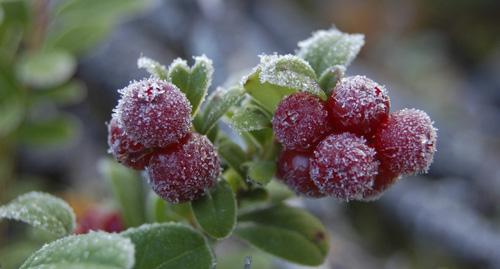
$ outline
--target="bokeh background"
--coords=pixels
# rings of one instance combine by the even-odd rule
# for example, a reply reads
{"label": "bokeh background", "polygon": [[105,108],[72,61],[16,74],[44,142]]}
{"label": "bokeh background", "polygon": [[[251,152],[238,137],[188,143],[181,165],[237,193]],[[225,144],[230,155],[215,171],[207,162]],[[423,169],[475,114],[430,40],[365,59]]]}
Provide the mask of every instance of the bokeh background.
{"label": "bokeh background", "polygon": [[[110,192],[97,169],[98,160],[107,156],[106,123],[118,97],[117,90],[127,85],[130,80],[143,78],[147,73],[137,69],[136,60],[141,55],[153,58],[167,65],[175,58],[204,54],[213,59],[216,72],[212,89],[232,76],[255,66],[261,53],[293,53],[297,42],[310,36],[312,31],[337,26],[341,31],[365,33],[366,44],[358,58],[347,71],[349,75],[364,74],[388,87],[394,109],[413,107],[427,110],[439,130],[438,151],[428,175],[405,178],[374,203],[342,203],[329,199],[298,201],[322,220],[331,232],[331,252],[323,268],[500,268],[500,0],[379,0],[375,1],[347,0],[326,1],[282,0],[233,1],[227,0],[154,0],[144,1],[122,0],[2,0],[0,4],[0,203],[5,203],[19,194],[32,190],[43,190],[62,196],[74,206],[78,214],[93,206],[113,210]],[[24,226],[2,223],[0,227],[0,264],[5,268],[13,268],[44,241],[44,236],[37,233],[27,233]],[[253,255],[253,268],[302,268],[273,258],[236,242],[228,242],[238,247],[221,245],[218,249],[219,268],[243,268],[243,256]]]}

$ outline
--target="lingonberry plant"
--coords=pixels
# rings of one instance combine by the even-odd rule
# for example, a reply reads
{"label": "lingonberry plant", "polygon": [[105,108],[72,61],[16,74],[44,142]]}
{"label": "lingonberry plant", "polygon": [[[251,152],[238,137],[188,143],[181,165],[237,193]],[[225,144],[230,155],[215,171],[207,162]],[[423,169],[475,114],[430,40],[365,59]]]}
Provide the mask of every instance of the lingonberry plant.
{"label": "lingonberry plant", "polygon": [[[358,200],[367,201],[376,199],[402,176],[428,171],[436,148],[436,131],[430,118],[425,112],[414,109],[405,109],[390,113],[390,102],[387,88],[363,76],[344,77],[346,68],[355,57],[364,43],[362,35],[343,33],[335,29],[315,32],[312,37],[300,43],[296,55],[261,55],[260,64],[238,83],[225,89],[218,88],[203,102],[211,81],[212,63],[206,56],[196,57],[191,68],[185,60],[177,59],[168,68],[148,58],[140,58],[137,64],[152,76],[132,83],[119,91],[121,96],[108,124],[109,151],[123,167],[109,160],[100,162],[100,168],[108,178],[121,209],[121,218],[113,215],[84,219],[75,231],[74,213],[64,201],[46,194],[36,193],[26,194],[0,208],[0,217],[16,219],[65,237],[48,244],[28,258],[21,268],[214,268],[216,264],[213,247],[218,241],[233,235],[266,252],[295,263],[313,266],[322,264],[328,255],[329,237],[321,222],[303,209],[291,206],[285,201],[294,194],[310,198],[333,198],[343,201]],[[149,185],[147,199],[143,196],[141,183],[133,170],[143,170],[142,176]],[[224,133],[218,124],[220,119],[232,126],[236,134]],[[268,185],[285,184],[291,190],[285,195]]]}

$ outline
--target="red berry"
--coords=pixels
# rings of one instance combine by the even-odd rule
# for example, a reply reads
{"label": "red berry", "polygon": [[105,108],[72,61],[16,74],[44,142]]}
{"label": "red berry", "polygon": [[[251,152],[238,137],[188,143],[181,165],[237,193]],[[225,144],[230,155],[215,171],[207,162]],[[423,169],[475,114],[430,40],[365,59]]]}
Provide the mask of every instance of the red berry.
{"label": "red berry", "polygon": [[286,149],[297,150],[305,150],[313,147],[329,132],[328,113],[324,103],[317,97],[307,93],[295,93],[283,99],[279,104],[272,120],[273,129],[277,139]]}
{"label": "red berry", "polygon": [[150,153],[151,151],[147,149],[141,144],[134,141],[130,139],[119,125],[115,117],[113,117],[108,125],[108,137],[109,153],[111,153],[117,161],[128,167],[139,170],[142,170],[148,163],[151,156]]}
{"label": "red berry", "polygon": [[365,201],[372,201],[376,200],[391,186],[400,178],[400,175],[394,173],[386,169],[382,162],[379,167],[378,173],[376,177],[372,188],[364,192],[362,200]]}
{"label": "red berry", "polygon": [[325,196],[317,187],[311,179],[309,173],[309,162],[312,152],[307,152],[289,151],[285,150],[281,152],[278,161],[278,167],[277,176],[281,179],[293,190],[299,194],[309,197],[319,198]]}
{"label": "red berry", "polygon": [[103,211],[96,208],[90,208],[80,217],[78,218],[78,222],[75,231],[76,234],[83,234],[87,233],[91,231],[95,231],[99,230],[109,232],[120,232],[124,230],[124,227],[121,216],[116,212],[113,211],[109,212]]}
{"label": "red berry", "polygon": [[363,76],[353,76],[341,79],[334,89],[332,94],[329,98],[327,104],[330,115],[330,119],[336,131],[346,131],[355,133],[361,135],[371,135],[381,123],[387,119],[390,108],[390,100],[385,88],[373,81]]}
{"label": "red berry", "polygon": [[191,127],[191,106],[185,95],[174,85],[161,80],[150,78],[138,82],[134,82],[120,91],[122,97],[115,111],[119,121],[128,135],[134,140],[139,142],[147,147],[164,147],[177,142],[182,138],[187,135]]}
{"label": "red berry", "polygon": [[375,150],[368,146],[365,139],[350,133],[343,133],[341,134],[332,134],[319,143],[314,152],[314,155],[310,162],[310,176],[319,189],[327,194],[343,200],[362,199],[363,193],[372,188],[379,164],[375,157]]}
{"label": "red berry", "polygon": [[196,133],[192,133],[178,144],[166,148],[154,153],[147,168],[149,178],[149,182],[155,192],[165,200],[171,203],[180,203],[194,200],[202,196],[206,190],[213,186],[220,173],[220,163],[216,152],[210,141],[206,137]]}
{"label": "red berry", "polygon": [[380,126],[375,135],[374,140],[374,144],[381,162],[386,165],[388,170],[396,174],[409,175],[427,171],[432,162],[436,147],[437,134],[432,121],[426,113],[420,110],[414,109],[405,109],[392,113],[386,123]]}

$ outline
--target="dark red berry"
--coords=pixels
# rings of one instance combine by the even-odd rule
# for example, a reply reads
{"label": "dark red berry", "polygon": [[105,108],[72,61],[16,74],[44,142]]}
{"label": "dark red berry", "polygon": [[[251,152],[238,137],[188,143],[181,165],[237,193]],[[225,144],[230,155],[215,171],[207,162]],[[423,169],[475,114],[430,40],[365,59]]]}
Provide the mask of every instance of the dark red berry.
{"label": "dark red berry", "polygon": [[391,186],[400,178],[400,175],[394,173],[390,171],[381,163],[379,167],[378,173],[375,178],[374,183],[372,188],[364,192],[362,200],[365,201],[373,201],[377,199]]}
{"label": "dark red berry", "polygon": [[275,112],[272,122],[274,132],[277,139],[286,149],[295,150],[304,150],[312,148],[327,134],[330,129],[328,122],[328,112],[323,102],[317,97],[307,93],[296,93],[284,98],[279,104]]}
{"label": "dark red berry", "polygon": [[187,135],[191,127],[191,106],[185,95],[174,85],[162,80],[150,78],[138,82],[134,82],[120,91],[122,96],[115,111],[115,113],[128,136],[147,147],[165,147],[172,143],[176,143],[182,138]]}
{"label": "dark red berry", "polygon": [[432,121],[426,113],[420,110],[414,109],[404,109],[399,111],[392,113],[386,123],[380,126],[374,137],[374,145],[378,153],[378,157],[388,170],[396,174],[409,175],[427,171],[432,162],[436,147],[437,134]]}
{"label": "dark red berry", "polygon": [[355,200],[363,198],[363,193],[372,188],[379,164],[375,157],[375,150],[368,146],[365,139],[350,133],[344,133],[340,134],[332,134],[319,143],[314,151],[314,155],[310,162],[310,176],[314,182],[322,192],[342,200]]}
{"label": "dark red berry", "polygon": [[99,230],[109,232],[120,232],[124,230],[123,222],[121,217],[118,213],[114,211],[108,212],[100,210],[96,208],[91,208],[86,210],[82,216],[78,218],[77,225],[75,232],[77,234],[83,234],[87,233],[91,231],[95,231]]}
{"label": "dark red berry", "polygon": [[310,197],[319,198],[325,196],[314,183],[310,177],[309,172],[309,162],[312,152],[303,152],[283,150],[280,154],[278,161],[278,167],[277,176],[281,179],[293,190],[298,194]]}
{"label": "dark red berry", "polygon": [[149,178],[149,182],[153,190],[161,197],[165,200],[171,203],[180,203],[194,200],[202,196],[206,190],[214,186],[216,180],[220,173],[220,163],[216,152],[210,141],[206,137],[193,132],[179,143],[154,153],[147,168]]}
{"label": "dark red berry", "polygon": [[130,139],[119,125],[115,117],[113,117],[108,125],[108,137],[109,153],[111,153],[117,161],[128,167],[139,170],[143,170],[148,163],[151,156],[150,154],[151,150],[147,149],[141,144]]}
{"label": "dark red berry", "polygon": [[327,105],[330,116],[331,123],[336,131],[346,131],[362,135],[371,135],[381,123],[387,119],[390,108],[390,100],[385,88],[373,81],[363,76],[353,76],[341,79],[337,84],[328,100]]}

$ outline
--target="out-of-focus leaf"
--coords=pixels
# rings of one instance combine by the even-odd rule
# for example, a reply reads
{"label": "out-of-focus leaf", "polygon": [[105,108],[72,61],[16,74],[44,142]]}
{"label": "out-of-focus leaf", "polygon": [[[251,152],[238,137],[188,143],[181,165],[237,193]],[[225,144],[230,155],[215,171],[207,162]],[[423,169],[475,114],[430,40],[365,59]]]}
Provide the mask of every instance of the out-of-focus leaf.
{"label": "out-of-focus leaf", "polygon": [[328,253],[329,245],[329,237],[326,230],[319,220],[304,210],[283,205],[278,205],[263,209],[259,209],[240,215],[238,227],[235,231],[235,234],[262,250],[292,262],[312,266],[317,266],[323,263]]}
{"label": "out-of-focus leaf", "polygon": [[335,65],[339,65],[348,66],[357,55],[364,44],[364,35],[360,34],[349,34],[341,32],[334,28],[327,30],[321,30],[314,32],[311,37],[298,43],[299,49],[297,55],[307,61],[316,72],[317,76],[321,76],[326,69]]}
{"label": "out-of-focus leaf", "polygon": [[83,82],[76,80],[71,80],[71,81],[63,85],[53,88],[42,91],[37,91],[33,93],[34,97],[37,98],[49,99],[49,100],[58,104],[64,105],[68,105],[75,104],[81,102],[85,98],[86,94],[86,88]]}
{"label": "out-of-focus leaf", "polygon": [[19,268],[22,264],[30,255],[41,247],[43,243],[27,241],[18,241],[8,245],[0,250],[0,263],[3,269],[14,269]]}
{"label": "out-of-focus leaf", "polygon": [[127,168],[110,159],[103,159],[98,163],[98,167],[101,174],[108,182],[112,190],[114,197],[118,204],[125,223],[126,227],[132,227],[141,225],[146,222],[145,209],[145,193],[140,176],[136,171]]}
{"label": "out-of-focus leaf", "polygon": [[75,227],[75,216],[71,207],[64,201],[48,194],[36,192],[31,192],[20,196],[5,206],[0,207],[0,219],[10,219],[25,222],[35,227],[43,229],[59,236],[63,236],[72,233]]}
{"label": "out-of-focus leaf", "polygon": [[198,223],[206,233],[214,238],[219,239],[225,238],[231,234],[236,224],[236,202],[235,195],[229,185],[225,180],[222,180],[204,196],[196,200],[191,202],[194,215]]}
{"label": "out-of-focus leaf", "polygon": [[99,40],[103,38],[110,29],[110,26],[104,23],[97,21],[88,21],[83,24],[79,24],[69,27],[65,27],[61,30],[56,32],[50,33],[47,37],[44,47],[48,50],[53,49],[63,49],[75,54],[81,53],[90,47],[96,44]]}
{"label": "out-of-focus leaf", "polygon": [[202,234],[187,226],[176,223],[163,223],[161,224],[146,224],[136,228],[132,228],[123,232],[122,235],[131,239],[136,247],[135,261],[136,259],[135,269],[148,269],[152,268],[161,269],[176,269],[180,268],[201,269],[210,269],[214,267],[215,259],[211,250],[206,240]]}
{"label": "out-of-focus leaf", "polygon": [[158,223],[171,221],[176,222],[189,222],[193,218],[191,209],[189,203],[171,204],[162,199],[155,193],[151,191],[148,198],[147,211],[148,218],[149,222],[158,222]]}
{"label": "out-of-focus leaf", "polygon": [[52,119],[33,122],[26,122],[17,130],[17,139],[21,142],[30,145],[42,145],[67,143],[71,139],[79,132],[80,124],[77,119],[70,116],[64,116],[62,115]]}
{"label": "out-of-focus leaf", "polygon": [[41,51],[34,53],[28,53],[23,55],[20,59],[16,67],[17,76],[23,83],[31,87],[38,88],[47,88],[57,86],[65,82],[73,75],[76,68],[76,60],[68,53],[62,50],[53,50],[51,51]]}
{"label": "out-of-focus leaf", "polygon": [[24,105],[20,99],[16,97],[8,97],[0,101],[0,138],[5,136],[11,133],[15,128],[19,126],[24,116],[25,111],[24,109]]}
{"label": "out-of-focus leaf", "polygon": [[46,245],[29,257],[19,269],[39,269],[43,268],[60,269],[81,269],[85,268],[108,269],[130,269],[134,264],[134,246],[129,239],[116,234],[110,234],[102,232],[92,232],[88,234],[69,236],[58,240]]}

